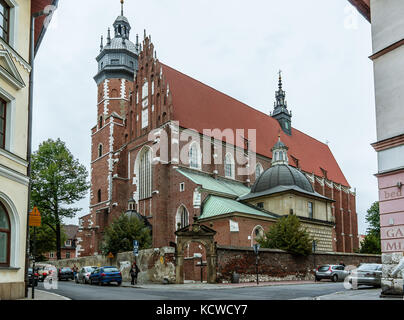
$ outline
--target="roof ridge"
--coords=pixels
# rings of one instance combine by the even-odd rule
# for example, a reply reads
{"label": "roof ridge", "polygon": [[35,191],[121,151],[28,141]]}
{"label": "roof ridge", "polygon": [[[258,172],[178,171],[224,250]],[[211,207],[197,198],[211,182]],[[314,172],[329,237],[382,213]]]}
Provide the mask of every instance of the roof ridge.
{"label": "roof ridge", "polygon": [[238,102],[251,109],[266,116],[270,119],[274,120],[277,124],[279,122],[268,114],[253,107],[233,97],[228,94],[221,91],[211,86],[182,72],[174,68],[167,65],[162,62],[160,62],[163,66],[167,67],[197,82],[227,97]]}

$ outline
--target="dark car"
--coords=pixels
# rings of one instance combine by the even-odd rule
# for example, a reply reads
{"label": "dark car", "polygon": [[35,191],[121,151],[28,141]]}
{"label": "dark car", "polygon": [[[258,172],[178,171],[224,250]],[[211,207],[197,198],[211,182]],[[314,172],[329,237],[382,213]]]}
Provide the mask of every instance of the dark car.
{"label": "dark car", "polygon": [[342,265],[322,265],[317,268],[317,269],[315,273],[315,277],[316,281],[319,281],[323,279],[328,279],[334,281],[332,282],[342,281],[348,276],[349,272],[344,269],[346,268]]}
{"label": "dark car", "polygon": [[382,264],[370,263],[365,264],[361,264],[358,268],[353,270],[350,274],[348,279],[350,284],[351,283],[353,287],[361,285],[365,285],[377,287],[381,287],[382,268]]}
{"label": "dark car", "polygon": [[107,266],[103,267],[99,267],[92,271],[89,278],[90,282],[90,284],[97,284],[102,285],[106,283],[116,282],[119,285],[117,286],[121,285],[122,281],[122,275],[120,271],[115,267],[111,266]]}
{"label": "dark car", "polygon": [[38,273],[35,272],[34,273],[32,268],[28,268],[28,281],[29,279],[28,285],[32,287],[32,286],[34,282],[34,286],[38,286],[39,277]]}
{"label": "dark car", "polygon": [[72,269],[68,267],[66,267],[58,269],[58,280],[74,280],[74,274]]}

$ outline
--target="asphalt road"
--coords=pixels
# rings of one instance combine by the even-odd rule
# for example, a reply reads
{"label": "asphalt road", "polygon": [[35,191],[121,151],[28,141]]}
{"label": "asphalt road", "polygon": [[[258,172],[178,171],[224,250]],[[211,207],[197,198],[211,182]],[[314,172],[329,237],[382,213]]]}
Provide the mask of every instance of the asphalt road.
{"label": "asphalt road", "polygon": [[[72,281],[58,281],[58,289],[50,289],[49,291],[69,298],[73,300],[282,300],[295,299],[309,297],[313,298],[318,296],[330,294],[346,290],[342,283],[322,282],[314,284],[287,285],[255,287],[234,288],[224,289],[186,289],[182,290],[178,289],[172,289],[164,290],[160,288],[153,289],[145,288],[141,288],[119,287],[114,284],[103,286],[85,284],[77,284]],[[38,284],[38,289],[45,290],[42,282]]]}

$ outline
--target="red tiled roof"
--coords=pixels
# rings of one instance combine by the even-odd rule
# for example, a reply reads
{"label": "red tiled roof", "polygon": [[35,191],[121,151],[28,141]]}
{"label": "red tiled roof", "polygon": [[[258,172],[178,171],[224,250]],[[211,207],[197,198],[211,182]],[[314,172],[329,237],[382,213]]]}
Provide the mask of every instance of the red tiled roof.
{"label": "red tiled roof", "polygon": [[289,154],[299,160],[299,165],[303,171],[316,174],[318,176],[323,176],[322,168],[327,171],[327,178],[348,187],[349,185],[346,179],[328,146],[296,129],[292,128],[292,136],[287,135],[283,132],[277,120],[241,102],[206,85],[166,65],[162,64],[164,74],[169,85],[173,103],[173,120],[178,120],[181,127],[194,129],[203,134],[203,129],[212,129],[216,128],[222,130],[229,128],[234,129],[244,129],[244,135],[248,136],[248,129],[256,129],[256,153],[272,158],[271,148],[275,145],[280,130],[281,139],[289,148]]}
{"label": "red tiled roof", "polygon": [[359,12],[370,22],[371,22],[370,4],[370,0],[348,0],[352,5],[356,7]]}
{"label": "red tiled roof", "polygon": [[[35,49],[37,50],[41,40],[46,30],[44,27],[45,16],[42,16],[35,19]],[[43,10],[49,5],[53,5],[57,6],[57,4],[59,0],[32,0],[31,3],[31,14],[39,12]]]}

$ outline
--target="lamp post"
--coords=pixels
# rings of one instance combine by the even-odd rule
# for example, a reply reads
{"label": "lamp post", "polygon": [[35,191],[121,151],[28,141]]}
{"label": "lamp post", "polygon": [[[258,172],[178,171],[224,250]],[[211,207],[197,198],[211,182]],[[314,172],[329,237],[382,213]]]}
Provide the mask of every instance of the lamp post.
{"label": "lamp post", "polygon": [[259,284],[259,278],[258,267],[259,257],[259,253],[260,245],[258,244],[254,244],[253,249],[254,247],[254,251],[256,255],[256,280],[258,286]]}
{"label": "lamp post", "polygon": [[32,124],[33,102],[33,93],[34,71],[35,47],[35,21],[38,17],[51,15],[52,11],[48,11],[42,10],[31,15],[30,42],[30,60],[31,70],[29,80],[29,93],[28,116],[28,126],[27,149],[27,160],[28,164],[27,169],[27,175],[29,179],[28,188],[27,211],[27,223],[26,246],[26,251],[25,274],[25,297],[28,298],[28,288],[29,280],[28,276],[29,256],[29,215],[30,211],[31,191],[31,164],[32,142]]}
{"label": "lamp post", "polygon": [[316,240],[313,240],[312,243],[312,248],[313,258],[314,268],[315,282],[316,280],[316,273],[315,275],[316,271],[316,248],[317,244]]}

